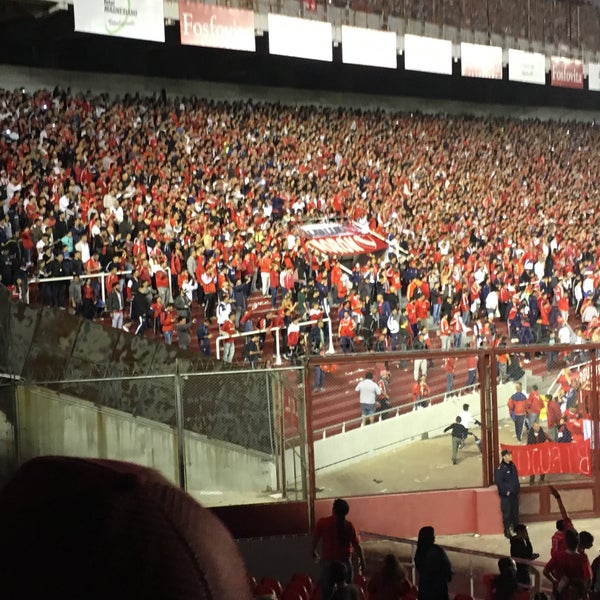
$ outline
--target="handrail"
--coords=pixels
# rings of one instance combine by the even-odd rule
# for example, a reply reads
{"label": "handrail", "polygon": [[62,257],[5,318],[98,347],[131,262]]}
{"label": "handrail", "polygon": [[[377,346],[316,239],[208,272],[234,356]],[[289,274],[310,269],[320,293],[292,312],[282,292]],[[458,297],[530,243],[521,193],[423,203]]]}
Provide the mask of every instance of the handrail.
{"label": "handrail", "polygon": [[[252,336],[257,334],[271,332],[275,331],[276,335],[275,340],[276,345],[275,362],[278,366],[282,364],[280,349],[280,331],[284,327],[277,326],[275,327],[270,327],[257,330],[253,330],[248,332],[237,333],[232,335],[219,335],[216,339],[216,356],[217,360],[220,360],[220,343],[225,337],[234,339]],[[334,353],[332,337],[331,319],[329,317],[320,319],[328,324],[329,336],[329,347],[327,351],[328,354]],[[299,323],[300,328],[301,327],[318,323],[319,318]]]}
{"label": "handrail", "polygon": [[[72,281],[74,277],[72,274],[71,276],[42,278],[34,276],[27,281],[27,287],[28,289],[27,294],[29,294],[29,286],[33,283],[41,284],[65,281]],[[111,273],[102,271],[92,274],[83,274],[79,275],[79,279],[89,279],[100,278],[101,282],[101,298],[104,303],[106,300],[105,280]],[[172,289],[171,270],[169,266],[166,269],[168,277],[170,295],[172,298]],[[128,276],[134,271],[132,270],[128,270],[124,271],[119,271],[115,274]]]}
{"label": "handrail", "polygon": [[[547,394],[554,395],[554,391],[552,391],[557,385],[558,378],[561,376],[563,369],[561,369],[557,374],[549,386],[547,390]],[[570,371],[577,369],[581,370],[581,368],[587,365],[591,364],[591,361],[587,361],[575,364],[568,367]]]}
{"label": "handrail", "polygon": [[[448,552],[452,552],[469,556],[469,571],[470,595],[474,598],[474,579],[472,565],[472,557],[490,558],[496,560],[506,557],[506,554],[499,554],[478,550],[469,549],[460,547],[438,544],[443,549]],[[414,550],[417,544],[417,540],[409,538],[404,538],[364,531],[360,531],[360,538],[369,537],[378,540],[383,540],[406,544],[411,547],[411,564],[413,581],[416,581],[416,569],[414,563]],[[544,569],[545,565],[544,561],[534,560],[530,560],[513,557],[514,562]],[[544,586],[542,585],[544,581],[536,570],[535,584],[533,591],[551,591],[551,587],[548,584]]]}
{"label": "handrail", "polygon": [[[393,417],[399,417],[401,409],[411,408],[413,411],[416,404],[426,401],[429,405],[423,408],[423,411],[433,405],[432,400],[442,398],[445,402],[453,394],[460,395],[469,388],[474,394],[479,387],[479,382],[474,383],[474,384],[460,388],[453,389],[452,392],[444,392],[433,395],[424,400],[406,403],[399,406],[392,407],[381,411],[377,411],[373,416],[376,417],[376,422],[380,422],[386,417],[383,415],[390,415],[394,413]],[[341,427],[341,434],[346,433],[347,426],[361,422],[361,427],[365,426],[363,417],[357,417],[350,420],[320,428],[314,430],[314,435],[316,440],[317,435],[322,433],[322,440],[327,438],[326,432],[331,429],[337,429]]]}

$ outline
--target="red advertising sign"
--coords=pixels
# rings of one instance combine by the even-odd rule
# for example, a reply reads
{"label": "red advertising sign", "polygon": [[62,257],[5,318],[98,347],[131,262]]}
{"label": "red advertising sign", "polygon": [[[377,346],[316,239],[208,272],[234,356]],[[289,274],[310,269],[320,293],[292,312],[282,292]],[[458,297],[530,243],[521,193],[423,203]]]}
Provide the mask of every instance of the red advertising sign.
{"label": "red advertising sign", "polygon": [[255,51],[254,11],[247,10],[231,9],[214,5],[180,1],[179,8],[180,35],[182,44],[245,51]]}
{"label": "red advertising sign", "polygon": [[306,244],[309,249],[318,251],[331,256],[343,256],[374,253],[384,250],[388,247],[385,242],[370,232],[365,232],[355,226],[332,223],[302,226],[302,229],[307,240]]}
{"label": "red advertising sign", "polygon": [[583,89],[584,73],[583,62],[580,60],[552,56],[551,59],[551,85],[553,86],[580,89]]}
{"label": "red advertising sign", "polygon": [[552,443],[532,444],[521,446],[500,445],[502,449],[507,449],[511,451],[513,460],[520,476],[563,473],[568,474],[579,474],[591,477],[591,467],[590,444],[589,440],[566,443]]}

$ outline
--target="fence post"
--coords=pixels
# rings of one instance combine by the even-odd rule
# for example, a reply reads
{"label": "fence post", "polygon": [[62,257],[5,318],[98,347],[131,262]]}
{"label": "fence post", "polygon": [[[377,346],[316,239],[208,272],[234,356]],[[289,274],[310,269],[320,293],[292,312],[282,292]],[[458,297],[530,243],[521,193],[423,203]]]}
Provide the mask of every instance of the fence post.
{"label": "fence post", "polygon": [[280,328],[277,328],[275,341],[276,349],[275,364],[279,366],[280,365],[282,364],[281,356],[280,351]]}
{"label": "fence post", "polygon": [[176,362],[175,387],[176,421],[177,449],[178,476],[180,489],[187,490],[186,471],[184,425],[184,417],[181,376],[179,370],[179,359]]}
{"label": "fence post", "polygon": [[333,338],[331,322],[331,317],[329,317],[328,320],[329,341],[329,347],[327,351],[328,354],[332,354],[336,352],[335,351],[333,343]]}

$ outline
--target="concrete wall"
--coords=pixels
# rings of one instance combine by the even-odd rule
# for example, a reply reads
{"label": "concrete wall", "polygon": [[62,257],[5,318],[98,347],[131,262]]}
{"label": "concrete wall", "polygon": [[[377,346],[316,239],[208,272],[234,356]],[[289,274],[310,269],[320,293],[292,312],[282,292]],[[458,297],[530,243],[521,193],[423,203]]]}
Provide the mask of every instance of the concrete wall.
{"label": "concrete wall", "polygon": [[369,110],[409,111],[416,110],[431,114],[470,114],[480,116],[493,115],[520,119],[563,120],[589,121],[600,118],[598,111],[585,111],[558,107],[512,106],[470,103],[422,98],[359,94],[313,90],[304,90],[285,88],[159,78],[130,75],[94,73],[7,65],[0,65],[0,88],[12,90],[24,87],[30,92],[41,88],[52,89],[56,86],[69,87],[75,92],[85,92],[89,90],[96,93],[107,92],[113,95],[138,92],[142,95],[150,95],[164,88],[170,96],[195,96],[218,100],[227,100],[247,98],[268,102],[280,102],[290,105],[307,105],[357,107]]}
{"label": "concrete wall", "polygon": [[[468,402],[472,415],[480,420],[480,397],[478,392],[450,399],[445,402],[383,420],[377,423],[355,429],[323,439],[314,440],[315,467],[317,471],[335,467],[342,463],[348,464],[378,452],[385,452],[397,446],[428,437],[444,435],[443,431],[456,417],[462,410],[462,405]],[[506,402],[515,389],[513,384],[498,385],[498,420],[505,420],[508,416]],[[522,379],[525,389],[526,381]]]}
{"label": "concrete wall", "polygon": [[[37,386],[20,386],[17,390],[17,409],[19,428],[19,458],[20,463],[39,455],[63,455],[106,458],[124,460],[155,468],[176,484],[178,479],[177,446],[175,431],[169,426],[54,392]],[[188,489],[192,495],[201,495],[205,491],[214,494],[255,495],[265,490],[274,488],[276,479],[274,462],[271,456],[217,440],[212,440],[198,434],[186,432],[185,442]]]}

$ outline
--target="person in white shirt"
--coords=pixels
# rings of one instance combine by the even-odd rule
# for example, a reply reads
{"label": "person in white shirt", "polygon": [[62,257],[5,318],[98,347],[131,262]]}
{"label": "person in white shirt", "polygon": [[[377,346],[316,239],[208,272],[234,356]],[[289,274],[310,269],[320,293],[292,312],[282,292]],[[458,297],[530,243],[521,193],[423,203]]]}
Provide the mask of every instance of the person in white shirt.
{"label": "person in white shirt", "polygon": [[[461,423],[465,428],[468,431],[471,424],[481,426],[480,421],[474,418],[471,413],[469,409],[469,404],[464,403],[462,408],[463,410],[458,414],[461,418]],[[462,441],[460,445],[461,449],[463,447],[466,440],[466,435]]]}
{"label": "person in white shirt", "polygon": [[373,380],[373,372],[367,372],[364,379],[357,384],[354,391],[359,392],[359,399],[361,411],[361,415],[363,420],[363,425],[373,422],[373,415],[375,414],[377,397],[381,394],[381,388]]}
{"label": "person in white shirt", "polygon": [[220,329],[223,324],[228,320],[231,313],[232,312],[231,303],[227,297],[219,302],[217,306],[216,313],[217,323]]}

